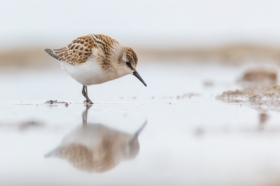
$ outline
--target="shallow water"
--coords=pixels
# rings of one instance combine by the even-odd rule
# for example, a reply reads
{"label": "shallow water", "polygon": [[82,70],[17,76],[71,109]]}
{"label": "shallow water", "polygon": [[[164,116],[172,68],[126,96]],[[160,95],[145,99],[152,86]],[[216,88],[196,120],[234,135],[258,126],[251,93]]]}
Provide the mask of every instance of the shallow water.
{"label": "shallow water", "polygon": [[[82,103],[81,86],[60,70],[32,71],[26,72],[6,70],[1,73],[0,83],[2,87],[0,101],[0,144],[2,148],[0,158],[0,185],[136,185],[266,185],[279,183],[280,163],[280,152],[279,148],[280,138],[279,114],[268,109],[265,120],[261,120],[260,112],[245,105],[226,103],[216,100],[216,96],[227,90],[238,88],[235,82],[242,73],[245,67],[235,67],[211,65],[179,63],[146,63],[139,67],[139,72],[148,85],[147,89],[134,77],[130,76],[98,86],[89,87],[89,95],[95,103],[85,115],[86,108]],[[130,143],[135,133],[146,121],[148,122],[135,143]],[[44,156],[58,147],[63,147],[61,152],[48,158]],[[68,103],[67,107],[63,104],[43,104],[49,100],[64,101]]]}

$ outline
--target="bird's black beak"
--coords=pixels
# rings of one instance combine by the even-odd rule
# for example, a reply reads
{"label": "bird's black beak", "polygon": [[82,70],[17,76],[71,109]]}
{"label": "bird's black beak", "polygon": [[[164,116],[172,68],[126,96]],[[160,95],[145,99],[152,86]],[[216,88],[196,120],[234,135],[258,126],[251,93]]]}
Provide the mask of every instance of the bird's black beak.
{"label": "bird's black beak", "polygon": [[147,85],[146,84],[137,71],[135,70],[133,73],[133,75],[139,79],[146,87]]}

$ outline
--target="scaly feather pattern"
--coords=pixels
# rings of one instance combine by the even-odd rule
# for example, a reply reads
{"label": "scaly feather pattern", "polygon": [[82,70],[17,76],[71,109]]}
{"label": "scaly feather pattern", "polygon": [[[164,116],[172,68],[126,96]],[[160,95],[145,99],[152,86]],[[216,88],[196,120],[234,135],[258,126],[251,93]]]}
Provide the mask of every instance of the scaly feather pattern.
{"label": "scaly feather pattern", "polygon": [[72,65],[77,65],[83,63],[85,63],[88,59],[93,53],[92,50],[95,49],[97,50],[97,54],[101,54],[98,56],[93,56],[96,57],[102,58],[103,65],[104,64],[106,64],[110,61],[106,61],[109,59],[110,55],[111,48],[114,44],[118,44],[118,42],[110,37],[105,35],[99,34],[93,34],[91,35],[83,36],[78,38],[74,40],[66,47],[64,47],[60,49],[52,49],[54,50],[46,49],[46,51],[53,57],[54,57],[60,61],[63,61],[68,63]]}

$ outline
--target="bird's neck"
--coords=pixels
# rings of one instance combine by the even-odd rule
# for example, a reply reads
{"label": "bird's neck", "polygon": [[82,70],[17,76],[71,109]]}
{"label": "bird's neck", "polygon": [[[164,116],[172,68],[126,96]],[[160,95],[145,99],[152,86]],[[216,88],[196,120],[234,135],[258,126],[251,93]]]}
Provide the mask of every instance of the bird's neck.
{"label": "bird's neck", "polygon": [[124,47],[120,46],[122,45],[116,44],[112,47],[111,52],[111,57],[110,55],[111,61],[112,61],[116,62],[120,60],[122,56],[124,51]]}

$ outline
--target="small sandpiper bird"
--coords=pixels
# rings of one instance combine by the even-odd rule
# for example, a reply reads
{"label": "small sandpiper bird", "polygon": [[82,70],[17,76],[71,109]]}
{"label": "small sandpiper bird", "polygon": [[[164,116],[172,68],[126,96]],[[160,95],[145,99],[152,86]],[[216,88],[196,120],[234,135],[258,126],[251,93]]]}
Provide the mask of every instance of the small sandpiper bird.
{"label": "small sandpiper bird", "polygon": [[45,51],[51,56],[60,61],[61,68],[77,81],[83,85],[82,94],[86,98],[85,102],[88,104],[93,104],[93,102],[89,99],[88,95],[87,86],[95,84],[100,84],[112,80],[116,79],[129,74],[133,74],[135,76],[146,86],[146,84],[136,70],[138,59],[136,54],[133,49],[129,47],[123,46],[116,40],[108,36],[100,34],[92,34],[80,37],[74,40],[66,47],[58,49],[45,49]]}

